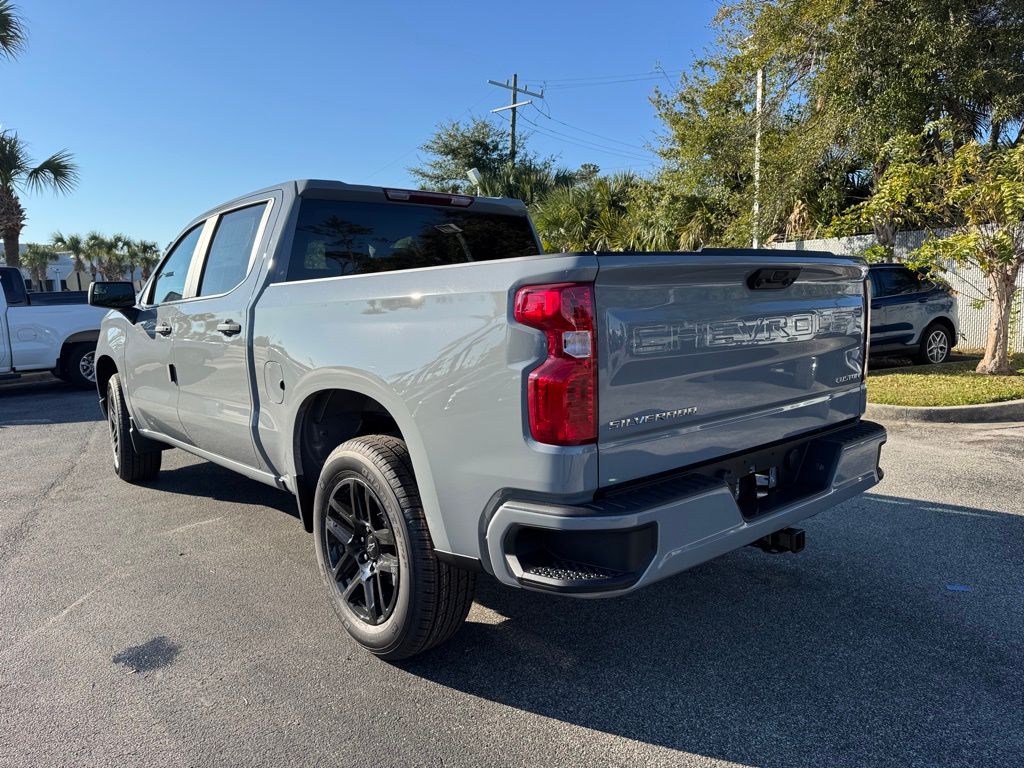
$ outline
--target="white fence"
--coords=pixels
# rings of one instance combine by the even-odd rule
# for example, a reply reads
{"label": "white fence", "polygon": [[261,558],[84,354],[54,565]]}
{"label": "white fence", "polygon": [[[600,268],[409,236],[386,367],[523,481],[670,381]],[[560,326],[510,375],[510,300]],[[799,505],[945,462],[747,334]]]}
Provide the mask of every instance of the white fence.
{"label": "white fence", "polygon": [[[975,306],[977,298],[986,295],[987,283],[983,274],[978,268],[960,268],[953,266],[945,272],[944,277],[957,294],[961,338],[960,343],[962,347],[983,348],[986,340],[991,306],[987,300],[980,308]],[[876,242],[873,234],[839,238],[826,238],[809,240],[773,243],[765,247],[789,250],[822,250],[844,255],[860,255],[868,247]],[[1017,283],[1014,321],[1011,327],[1010,347],[1012,351],[1024,351],[1024,319],[1021,312],[1022,297],[1024,293],[1024,270],[1021,270]],[[896,258],[902,260],[912,251],[921,245],[927,233],[923,231],[898,232],[895,239],[894,249]]]}

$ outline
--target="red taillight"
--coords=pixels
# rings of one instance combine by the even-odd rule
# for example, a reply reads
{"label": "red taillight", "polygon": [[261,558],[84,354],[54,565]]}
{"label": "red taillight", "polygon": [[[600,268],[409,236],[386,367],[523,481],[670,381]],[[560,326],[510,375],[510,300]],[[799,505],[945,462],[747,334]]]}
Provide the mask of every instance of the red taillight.
{"label": "red taillight", "polygon": [[566,283],[523,287],[515,295],[514,317],[519,323],[545,331],[548,348],[547,359],[530,373],[528,381],[528,407],[531,436],[539,442],[558,445],[577,445],[595,442],[597,435],[597,402],[596,339],[594,319],[594,294],[592,284]]}

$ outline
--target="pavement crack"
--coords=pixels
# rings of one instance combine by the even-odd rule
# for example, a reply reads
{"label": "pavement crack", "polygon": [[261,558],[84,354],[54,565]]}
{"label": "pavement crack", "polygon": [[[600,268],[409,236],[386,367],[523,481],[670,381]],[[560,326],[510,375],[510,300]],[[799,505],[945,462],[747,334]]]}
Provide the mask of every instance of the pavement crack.
{"label": "pavement crack", "polygon": [[98,585],[81,596],[56,614],[52,616],[43,623],[4,649],[0,649],[0,659],[4,659],[34,637],[60,621],[77,608],[90,600],[95,594],[106,586],[114,577],[110,575]]}

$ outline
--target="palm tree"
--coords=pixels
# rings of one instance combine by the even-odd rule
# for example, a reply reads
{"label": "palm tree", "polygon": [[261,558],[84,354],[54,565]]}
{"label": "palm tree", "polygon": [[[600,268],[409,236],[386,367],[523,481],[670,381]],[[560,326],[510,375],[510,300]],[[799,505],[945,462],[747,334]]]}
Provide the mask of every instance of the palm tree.
{"label": "palm tree", "polygon": [[39,290],[44,290],[47,269],[50,264],[58,260],[58,255],[50,246],[35,244],[29,244],[23,256],[23,263],[30,270]]}
{"label": "palm tree", "polygon": [[113,254],[112,261],[112,266],[121,268],[116,279],[120,279],[127,268],[130,274],[129,280],[133,281],[138,262],[136,244],[130,237],[121,233],[115,233],[110,239]]}
{"label": "palm tree", "polygon": [[138,261],[141,271],[141,276],[142,280],[148,279],[152,271],[160,260],[161,253],[156,242],[144,240],[138,240],[136,244],[138,255]]}
{"label": "palm tree", "polygon": [[27,216],[18,196],[19,192],[37,192],[48,188],[59,194],[68,194],[75,186],[78,179],[78,169],[72,154],[66,150],[61,150],[37,164],[29,157],[27,145],[12,131],[0,130],[0,236],[4,240],[6,263],[10,266],[20,266],[19,239]]}
{"label": "palm tree", "polygon": [[75,271],[85,271],[85,261],[88,251],[85,242],[81,236],[77,234],[65,235],[58,230],[51,235],[51,245],[58,251],[70,253],[72,258]]}
{"label": "palm tree", "polygon": [[95,231],[91,231],[85,237],[84,242],[90,270],[94,281],[98,273],[105,276],[105,267],[108,255],[111,249],[111,244],[108,238]]}
{"label": "palm tree", "polygon": [[583,184],[574,186],[556,186],[533,206],[533,220],[546,249],[557,251],[621,250],[630,247],[630,229],[628,218],[630,195],[639,183],[638,177],[627,173],[592,178]]}
{"label": "palm tree", "polygon": [[0,0],[0,58],[13,58],[23,51],[27,40],[27,33],[22,19],[18,12],[18,7],[8,0]]}

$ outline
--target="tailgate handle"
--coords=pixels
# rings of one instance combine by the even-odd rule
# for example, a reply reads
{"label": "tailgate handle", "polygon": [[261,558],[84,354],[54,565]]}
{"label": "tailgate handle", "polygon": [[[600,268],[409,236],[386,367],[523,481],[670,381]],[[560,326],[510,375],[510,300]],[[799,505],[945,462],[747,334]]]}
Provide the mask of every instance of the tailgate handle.
{"label": "tailgate handle", "polygon": [[775,290],[787,288],[795,282],[800,272],[800,268],[787,268],[769,267],[756,270],[747,277],[747,285],[752,290]]}

